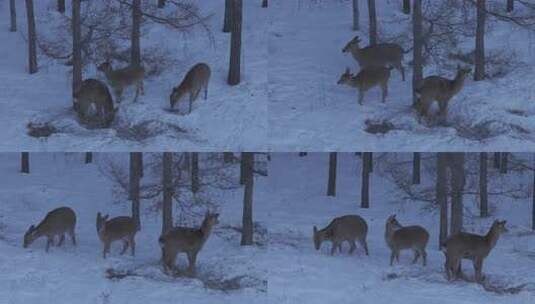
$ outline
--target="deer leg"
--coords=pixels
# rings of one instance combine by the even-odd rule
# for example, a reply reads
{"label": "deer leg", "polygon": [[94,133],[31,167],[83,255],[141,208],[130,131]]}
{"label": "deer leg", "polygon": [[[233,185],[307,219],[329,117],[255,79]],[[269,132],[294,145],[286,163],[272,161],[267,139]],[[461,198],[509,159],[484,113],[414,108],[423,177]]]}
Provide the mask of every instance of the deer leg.
{"label": "deer leg", "polygon": [[401,62],[400,62],[396,64],[395,67],[401,74],[402,76],[402,81],[405,81],[405,77],[404,68]]}
{"label": "deer leg", "polygon": [[71,238],[73,245],[76,246],[76,239],[74,230],[75,229],[71,230],[68,232]]}
{"label": "deer leg", "polygon": [[337,248],[338,248],[339,244],[338,242],[333,242],[331,250],[331,253],[332,257],[334,255]]}
{"label": "deer leg", "polygon": [[396,252],[396,260],[399,264],[399,253],[400,253],[398,249]]}
{"label": "deer leg", "polygon": [[194,96],[191,92],[190,94],[189,105],[189,114],[191,114],[192,110],[192,105],[194,100]]}
{"label": "deer leg", "polygon": [[367,243],[365,239],[359,239],[359,244],[364,248],[365,252],[366,255],[369,256],[369,253]]}
{"label": "deer leg", "polygon": [[364,93],[364,91],[360,89],[359,88],[358,103],[361,105],[363,105]]}
{"label": "deer leg", "polygon": [[446,101],[439,101],[439,115],[442,122],[445,123],[447,119],[447,105],[448,105]]}
{"label": "deer leg", "polygon": [[144,92],[144,82],[142,79],[139,83],[139,86],[141,95],[145,95]]}
{"label": "deer leg", "polygon": [[48,237],[46,246],[45,251],[48,252],[51,245],[54,245],[53,237]]}
{"label": "deer leg", "polygon": [[426,266],[427,262],[427,254],[424,248],[423,250],[422,248],[421,253],[423,261],[423,266]]}
{"label": "deer leg", "polygon": [[127,240],[123,240],[123,248],[120,254],[120,255],[124,255],[124,254],[127,250],[129,246],[129,242]]}
{"label": "deer leg", "polygon": [[387,83],[383,83],[382,85],[381,83],[382,95],[382,102],[384,103],[386,102],[386,98],[388,95],[388,88]]}
{"label": "deer leg", "polygon": [[353,254],[354,250],[355,252],[356,247],[355,240],[352,240],[350,243],[351,246],[349,252],[351,254]]}
{"label": "deer leg", "polygon": [[196,253],[192,252],[188,252],[188,254],[189,266],[188,271],[190,275],[194,275],[195,273],[196,255]]}
{"label": "deer leg", "polygon": [[475,278],[477,282],[482,282],[484,279],[482,275],[482,262],[483,262],[482,258],[475,258],[473,261],[474,268],[475,272]]}
{"label": "deer leg", "polygon": [[133,237],[129,240],[129,243],[131,251],[131,255],[134,256],[135,256],[135,249],[136,245],[135,240]]}
{"label": "deer leg", "polygon": [[390,262],[390,266],[394,265],[393,264],[393,263],[395,256],[395,251],[393,250],[391,251]]}
{"label": "deer leg", "polygon": [[106,242],[105,244],[104,242],[103,253],[103,258],[105,259],[108,252],[109,252],[111,242],[110,244],[110,242]]}
{"label": "deer leg", "polygon": [[414,250],[414,258],[412,262],[412,264],[415,264],[419,258],[420,256],[420,254],[418,250]]}
{"label": "deer leg", "polygon": [[60,237],[60,238],[59,242],[57,246],[59,247],[62,246],[65,239],[65,235],[63,233]]}
{"label": "deer leg", "polygon": [[204,99],[207,100],[208,94],[208,86],[207,84],[204,88]]}

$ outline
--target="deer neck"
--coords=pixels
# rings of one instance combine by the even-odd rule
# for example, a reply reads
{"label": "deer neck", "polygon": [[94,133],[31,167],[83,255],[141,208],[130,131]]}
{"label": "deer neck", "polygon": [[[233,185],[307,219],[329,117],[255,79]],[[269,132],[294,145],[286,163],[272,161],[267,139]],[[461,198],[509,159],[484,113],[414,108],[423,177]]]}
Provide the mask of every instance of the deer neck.
{"label": "deer neck", "polygon": [[485,239],[487,243],[489,246],[489,251],[493,249],[495,246],[500,236],[500,234],[495,226],[492,226],[491,228],[485,237]]}
{"label": "deer neck", "polygon": [[208,223],[205,219],[202,224],[200,230],[202,234],[203,238],[203,242],[207,240],[210,235],[212,231],[212,225],[208,224]]}
{"label": "deer neck", "polygon": [[464,81],[466,76],[461,73],[458,72],[455,78],[452,82],[452,91],[453,95],[457,94],[462,88],[464,84]]}

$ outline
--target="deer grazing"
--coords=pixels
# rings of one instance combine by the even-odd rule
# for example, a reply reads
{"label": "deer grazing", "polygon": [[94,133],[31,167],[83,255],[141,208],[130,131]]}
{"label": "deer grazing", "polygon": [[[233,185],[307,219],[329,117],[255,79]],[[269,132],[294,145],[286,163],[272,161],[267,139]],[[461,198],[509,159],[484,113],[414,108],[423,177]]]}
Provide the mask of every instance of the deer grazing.
{"label": "deer grazing", "polygon": [[332,241],[331,255],[334,255],[336,249],[342,250],[342,243],[345,241],[349,242],[350,248],[349,254],[353,253],[356,248],[355,241],[358,241],[360,245],[364,248],[366,255],[369,255],[366,239],[368,230],[367,222],[361,217],[357,215],[346,215],[334,219],[324,228],[319,231],[315,225],[313,228],[313,239],[316,250],[321,249],[321,244],[325,241]]}
{"label": "deer grazing", "polygon": [[94,105],[100,124],[105,127],[109,127],[113,121],[115,113],[113,102],[113,100],[106,85],[100,81],[95,79],[85,79],[74,94],[74,109],[82,120],[86,121],[90,118],[89,109]]}
{"label": "deer grazing", "polygon": [[123,241],[123,248],[120,255],[123,255],[127,250],[130,246],[132,256],[135,256],[135,236],[138,230],[135,222],[133,218],[126,216],[120,216],[108,220],[109,215],[102,216],[100,212],[97,215],[96,224],[97,232],[100,239],[104,246],[103,249],[103,257],[106,258],[106,254],[110,252],[111,243],[119,240]]}
{"label": "deer grazing", "polygon": [[394,257],[399,263],[399,251],[405,249],[412,249],[414,252],[414,256],[413,263],[416,263],[419,257],[421,256],[423,260],[423,265],[426,266],[426,260],[427,256],[425,248],[426,248],[429,238],[429,234],[423,227],[415,225],[416,226],[402,226],[397,220],[395,215],[391,215],[386,221],[385,236],[386,243],[391,250],[390,265],[393,265]]}
{"label": "deer grazing", "polygon": [[402,80],[405,81],[405,76],[404,69],[402,64],[404,51],[400,45],[392,43],[382,43],[370,46],[364,48],[360,48],[361,39],[357,36],[355,38],[348,42],[342,51],[343,53],[350,52],[356,61],[358,62],[361,69],[372,67],[383,67],[390,66],[399,70],[402,76]]}
{"label": "deer grazing", "polygon": [[62,246],[65,239],[65,234],[67,234],[71,237],[73,245],[76,245],[75,229],[76,223],[76,217],[75,213],[71,208],[65,207],[60,207],[49,212],[46,216],[37,226],[31,225],[25,234],[24,237],[23,247],[26,248],[30,245],[37,239],[43,236],[47,236],[46,252],[49,252],[49,247],[54,245],[54,237],[59,235],[60,239],[57,247]]}
{"label": "deer grazing", "polygon": [[382,102],[384,103],[388,94],[388,83],[390,76],[391,72],[391,68],[381,67],[369,67],[362,69],[355,77],[350,71],[348,67],[344,73],[343,73],[337,83],[340,85],[342,84],[357,88],[359,92],[358,102],[362,106],[365,93],[369,90],[376,86],[380,86],[382,93]]}
{"label": "deer grazing", "polygon": [[505,225],[506,221],[495,220],[488,232],[485,236],[470,233],[462,232],[456,234],[449,237],[443,245],[443,249],[446,258],[445,265],[445,269],[448,280],[456,279],[464,276],[461,271],[461,259],[467,259],[472,260],[475,273],[475,278],[478,283],[485,279],[482,275],[483,262],[490,252],[495,246],[501,234],[507,230]]}
{"label": "deer grazing", "polygon": [[192,275],[195,274],[195,267],[197,256],[199,252],[211,234],[213,227],[219,223],[219,214],[207,212],[199,229],[184,227],[175,227],[163,235],[159,239],[159,243],[162,250],[162,258],[164,270],[166,272],[176,272],[177,269],[175,265],[176,258],[178,253],[186,253],[188,258],[189,264],[188,272]]}
{"label": "deer grazing", "polygon": [[173,88],[173,90],[170,96],[170,105],[173,110],[175,105],[184,95],[189,94],[189,114],[192,110],[192,104],[197,98],[202,89],[204,92],[204,98],[206,101],[208,94],[208,86],[211,75],[211,71],[209,66],[204,63],[199,63],[192,67],[188,72],[184,78],[179,86]]}
{"label": "deer grazing", "polygon": [[418,98],[416,105],[421,120],[422,117],[427,117],[429,109],[433,101],[437,101],[439,106],[439,115],[445,122],[447,118],[447,112],[449,101],[462,90],[466,76],[471,72],[471,69],[462,68],[458,66],[455,78],[452,80],[438,76],[432,76],[426,77],[415,91]]}
{"label": "deer grazing", "polygon": [[134,85],[136,86],[136,94],[134,100],[135,102],[137,99],[139,94],[144,95],[144,86],[143,82],[145,75],[145,69],[141,66],[131,65],[121,69],[114,70],[110,62],[104,62],[98,66],[98,70],[104,73],[110,86],[113,88],[117,103],[120,103],[122,99],[122,94],[125,88]]}

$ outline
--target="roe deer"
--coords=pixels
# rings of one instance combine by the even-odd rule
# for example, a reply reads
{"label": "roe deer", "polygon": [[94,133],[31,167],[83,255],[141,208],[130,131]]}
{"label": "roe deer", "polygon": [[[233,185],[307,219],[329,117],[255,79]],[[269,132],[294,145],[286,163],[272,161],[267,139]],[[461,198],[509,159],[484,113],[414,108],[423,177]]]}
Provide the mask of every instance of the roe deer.
{"label": "roe deer", "polygon": [[369,67],[383,67],[390,66],[399,70],[402,76],[402,80],[405,81],[404,69],[402,63],[404,51],[398,44],[390,43],[382,43],[370,46],[364,48],[360,48],[359,44],[362,40],[357,36],[349,42],[347,44],[342,51],[343,53],[350,52],[356,61],[358,62],[361,69]]}
{"label": "roe deer", "polygon": [[430,76],[425,78],[417,89],[415,89],[418,99],[416,107],[420,115],[420,119],[428,116],[429,108],[433,101],[437,101],[439,106],[439,114],[444,122],[447,117],[447,110],[449,101],[457,94],[460,92],[464,85],[465,78],[472,70],[459,67],[458,65],[455,78],[452,80],[438,76]]}
{"label": "roe deer", "polygon": [[192,110],[192,105],[194,101],[198,98],[199,93],[204,89],[204,99],[207,99],[208,90],[208,86],[211,74],[210,68],[207,64],[203,63],[199,63],[192,67],[188,72],[179,86],[173,88],[173,90],[170,96],[170,105],[173,110],[176,103],[185,95],[189,93],[189,114]]}
{"label": "roe deer", "polygon": [[104,73],[111,87],[113,88],[117,103],[121,102],[123,90],[128,87],[134,85],[136,86],[136,93],[134,101],[136,101],[140,92],[144,96],[144,86],[143,82],[145,75],[145,71],[144,67],[140,66],[131,65],[124,68],[114,70],[110,62],[105,62],[98,66],[98,70]]}
{"label": "roe deer", "polygon": [[175,227],[163,235],[159,239],[159,243],[162,250],[162,258],[164,270],[165,272],[177,270],[175,264],[177,254],[182,252],[187,254],[189,265],[188,272],[193,275],[195,272],[195,267],[197,255],[209,237],[214,226],[220,222],[218,220],[219,214],[214,214],[207,212],[200,228],[198,229],[186,227]]}
{"label": "roe deer", "polygon": [[344,84],[358,89],[359,93],[358,102],[362,106],[365,93],[372,88],[376,86],[380,86],[382,93],[382,102],[384,103],[388,94],[388,80],[389,82],[391,68],[379,67],[369,67],[362,69],[355,77],[350,71],[348,67],[344,73],[343,73],[337,83],[339,84]]}
{"label": "roe deer", "polygon": [[102,216],[100,212],[97,215],[96,226],[98,235],[104,246],[103,249],[103,257],[106,258],[106,254],[110,252],[111,243],[115,241],[122,240],[123,242],[123,248],[121,252],[122,256],[130,246],[132,256],[135,256],[135,236],[138,230],[137,226],[133,218],[126,216],[120,216],[108,220],[109,215]]}
{"label": "roe deer", "polygon": [[74,105],[74,109],[78,114],[82,120],[86,121],[89,117],[88,112],[91,105],[95,105],[96,113],[104,127],[109,127],[113,120],[115,112],[113,104],[113,100],[106,85],[100,81],[95,79],[85,79],[74,94],[75,101]]}
{"label": "roe deer", "polygon": [[327,240],[332,242],[331,255],[334,255],[336,249],[338,248],[341,253],[342,250],[342,243],[345,241],[349,242],[351,247],[349,253],[353,253],[356,247],[355,241],[358,241],[360,245],[364,248],[366,255],[369,255],[366,239],[368,228],[366,221],[361,217],[357,215],[346,215],[333,219],[328,226],[320,230],[319,231],[315,225],[313,228],[313,237],[316,250],[320,250],[322,242]]}
{"label": "roe deer", "polygon": [[461,266],[461,259],[467,259],[472,260],[475,273],[475,277],[476,281],[480,282],[484,279],[482,273],[483,261],[489,254],[496,244],[501,234],[502,233],[507,231],[506,226],[505,228],[506,221],[495,220],[487,234],[485,236],[462,232],[453,235],[447,239],[443,246],[443,249],[446,257],[445,268],[448,280],[456,278],[462,277]]}
{"label": "roe deer", "polygon": [[60,207],[49,212],[43,220],[35,228],[32,224],[24,235],[24,240],[23,247],[26,248],[34,242],[37,239],[43,236],[47,236],[46,252],[48,252],[50,245],[54,245],[54,237],[59,235],[60,239],[57,247],[62,246],[65,239],[65,233],[69,234],[72,240],[73,245],[76,245],[75,231],[76,219],[76,214],[71,208],[65,207]]}
{"label": "roe deer", "polygon": [[423,260],[423,265],[426,266],[426,259],[427,255],[425,249],[428,242],[429,236],[428,232],[423,227],[415,225],[416,226],[402,226],[397,220],[395,215],[391,215],[386,221],[385,238],[387,245],[391,250],[390,265],[393,265],[394,257],[399,263],[399,251],[405,249],[412,249],[414,252],[414,256],[413,263],[416,263],[419,257],[421,256]]}

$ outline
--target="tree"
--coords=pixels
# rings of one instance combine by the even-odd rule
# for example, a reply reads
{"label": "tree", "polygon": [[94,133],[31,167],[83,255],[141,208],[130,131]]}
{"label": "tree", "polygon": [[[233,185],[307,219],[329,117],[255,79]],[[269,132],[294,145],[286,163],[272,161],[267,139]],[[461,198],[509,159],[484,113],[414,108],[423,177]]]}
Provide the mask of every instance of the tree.
{"label": "tree", "polygon": [[477,0],[477,23],[476,32],[475,55],[475,63],[474,80],[477,81],[483,80],[485,77],[485,48],[484,44],[485,30],[486,8],[486,0]]}
{"label": "tree", "polygon": [[495,169],[499,169],[500,168],[501,160],[501,156],[500,152],[495,152],[494,155],[494,159],[493,157],[494,163],[493,161],[494,167]]}
{"label": "tree", "polygon": [[335,196],[336,194],[336,180],[337,160],[337,153],[335,152],[330,152],[329,155],[329,170],[328,183],[327,196]]}
{"label": "tree", "polygon": [[141,59],[140,36],[140,28],[142,16],[141,9],[141,0],[133,0],[132,13],[132,22],[131,45],[131,65],[137,66],[141,66]]}
{"label": "tree", "polygon": [[141,227],[140,222],[140,185],[141,173],[140,160],[142,153],[140,152],[130,152],[130,161],[129,184],[129,196],[132,203],[132,217],[139,231]]}
{"label": "tree", "polygon": [[354,0],[352,1],[353,15],[353,30],[356,31],[360,30],[360,20],[359,3],[358,5],[359,0]]}
{"label": "tree", "polygon": [[243,4],[242,0],[232,0],[231,17],[231,44],[230,59],[228,79],[228,84],[232,86],[236,85],[240,83],[241,73],[241,56],[242,14]]}
{"label": "tree", "polygon": [[65,0],[58,0],[57,3],[57,8],[58,12],[63,13],[65,13]]}
{"label": "tree", "polygon": [[245,164],[245,169],[246,173],[243,205],[242,230],[241,245],[244,246],[249,245],[253,245],[253,235],[254,231],[253,222],[253,197],[254,175],[254,153],[246,152],[242,154],[243,161]]}
{"label": "tree", "polygon": [[413,5],[413,15],[412,19],[413,25],[413,70],[412,89],[413,95],[413,106],[417,104],[418,99],[416,94],[416,90],[419,86],[422,80],[423,76],[423,42],[422,5],[421,0],[414,0]]}
{"label": "tree", "polygon": [[21,173],[25,173],[28,174],[30,173],[29,156],[29,152],[22,152],[21,155]]}
{"label": "tree", "polygon": [[368,0],[369,21],[369,44],[374,46],[377,42],[377,22],[376,11],[375,0]]}
{"label": "tree", "polygon": [[15,0],[10,0],[10,30],[11,32],[15,32],[17,31],[16,8]]}
{"label": "tree", "polygon": [[362,156],[362,175],[361,198],[361,208],[369,208],[369,203],[370,200],[369,195],[369,185],[371,161],[371,153],[368,152],[364,152]]}
{"label": "tree", "polygon": [[480,217],[488,217],[488,202],[487,179],[487,168],[488,158],[487,153],[481,151],[480,156],[479,184],[480,200]]}
{"label": "tree", "polygon": [[533,179],[532,200],[532,230],[535,230],[535,157],[534,155],[533,168]]}
{"label": "tree", "polygon": [[514,0],[507,0],[507,12],[512,12],[514,9]]}
{"label": "tree", "polygon": [[194,194],[198,192],[200,187],[199,184],[199,157],[198,152],[193,152],[191,155],[191,163],[192,161],[191,170],[191,190]]}
{"label": "tree", "polygon": [[28,42],[29,50],[28,48],[29,64],[29,73],[32,74],[36,73],[38,70],[36,49],[37,45],[36,40],[36,29],[34,11],[33,0],[25,0],[26,6],[27,15],[28,29]]}
{"label": "tree", "polygon": [[464,161],[465,163],[464,153],[448,153],[449,158],[451,177],[451,225],[450,230],[451,234],[455,234],[462,231],[463,223],[463,194],[465,182]]}
{"label": "tree", "polygon": [[500,171],[501,174],[506,174],[508,169],[508,157],[509,153],[507,152],[502,152],[501,154]]}
{"label": "tree", "polygon": [[441,249],[447,239],[448,233],[448,220],[447,179],[447,161],[445,153],[437,153],[437,160],[436,169],[437,175],[435,188],[436,194],[436,201],[440,208],[439,250]]}
{"label": "tree", "polygon": [[224,22],[223,28],[223,32],[228,33],[231,31],[231,19],[233,0],[225,0]]}
{"label": "tree", "polygon": [[158,8],[164,8],[166,3],[166,0],[158,0]]}
{"label": "tree", "polygon": [[163,174],[162,178],[163,190],[162,230],[162,235],[163,235],[172,228],[173,224],[172,206],[173,192],[173,181],[172,174],[173,158],[173,154],[169,152],[164,152],[163,155],[162,168]]}
{"label": "tree", "polygon": [[87,164],[92,163],[93,159],[93,156],[92,152],[86,152],[85,155],[85,164]]}
{"label": "tree", "polygon": [[408,15],[409,14],[410,14],[411,7],[410,2],[410,0],[403,0],[403,13]]}
{"label": "tree", "polygon": [[[72,88],[72,92],[73,98],[75,93],[80,87],[82,83],[82,54],[81,35],[82,37],[81,28],[81,0],[72,0],[72,35],[73,39],[72,43],[73,57],[73,71]],[[73,106],[74,104],[74,98],[73,99]]]}
{"label": "tree", "polygon": [[268,6],[268,0],[262,0],[262,8],[267,8]]}
{"label": "tree", "polygon": [[246,170],[245,157],[245,153],[241,153],[240,168],[240,185],[245,185],[246,181],[246,174],[247,174]]}
{"label": "tree", "polygon": [[412,180],[412,184],[417,185],[415,184],[420,184],[420,172],[421,160],[421,156],[419,152],[414,152],[413,155],[413,169]]}
{"label": "tree", "polygon": [[234,157],[232,152],[225,152],[224,151],[223,156],[224,163],[232,163],[234,158]]}

